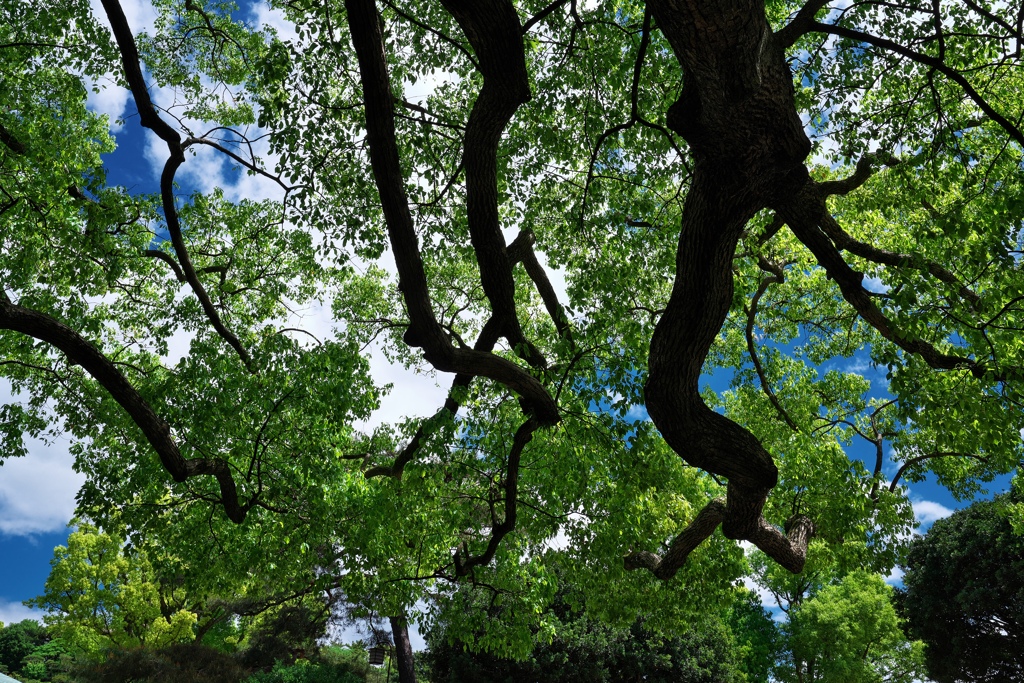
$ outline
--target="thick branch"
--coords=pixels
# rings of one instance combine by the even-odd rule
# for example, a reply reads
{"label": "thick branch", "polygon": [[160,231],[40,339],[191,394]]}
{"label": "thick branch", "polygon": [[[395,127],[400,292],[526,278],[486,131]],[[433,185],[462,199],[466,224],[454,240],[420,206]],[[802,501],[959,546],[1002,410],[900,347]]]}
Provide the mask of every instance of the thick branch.
{"label": "thick branch", "polygon": [[170,237],[184,277],[197,297],[207,317],[219,335],[235,350],[249,372],[256,372],[251,356],[231,330],[224,324],[213,303],[201,282],[191,261],[183,236],[176,209],[173,191],[174,176],[178,167],[183,163],[185,157],[172,155],[165,164],[161,178],[161,193],[165,219]]}
{"label": "thick branch", "polygon": [[900,163],[898,159],[887,153],[870,153],[863,156],[858,162],[852,175],[843,179],[818,183],[818,189],[824,196],[841,195],[846,195],[862,186],[873,175],[875,163],[879,161],[892,168]]}
{"label": "thick branch", "polygon": [[155,258],[164,262],[171,268],[176,278],[180,282],[186,282],[185,276],[177,262],[168,254],[161,250],[151,249],[143,250],[143,255],[151,258]]}
{"label": "thick branch", "polygon": [[[661,556],[647,551],[633,552],[624,559],[624,565],[626,570],[647,569],[656,577],[663,580],[671,579],[685,563],[691,552],[710,536],[719,525],[727,520],[729,513],[728,504],[721,499],[715,499],[706,505],[690,523],[672,542],[668,550]],[[789,571],[799,574],[805,562],[808,544],[814,533],[814,525],[806,516],[798,515],[790,520],[785,535],[762,518],[749,536],[750,541]]]}
{"label": "thick branch", "polygon": [[522,31],[524,35],[535,25],[543,20],[553,12],[559,8],[565,5],[568,0],[556,0],[554,1],[531,17],[523,26]]}
{"label": "thick branch", "polygon": [[545,270],[537,258],[533,246],[535,242],[535,236],[532,230],[524,229],[509,246],[508,251],[510,262],[514,264],[521,262],[528,275],[533,282],[560,336],[571,344],[573,343],[572,332],[569,321]]}
{"label": "thick branch", "polygon": [[941,281],[957,288],[958,295],[975,306],[980,303],[980,296],[961,282],[955,274],[936,262],[914,254],[907,254],[888,251],[858,240],[849,235],[830,214],[825,213],[820,222],[821,229],[839,248],[873,262],[896,267],[911,267],[929,274]]}
{"label": "thick branch", "polygon": [[0,141],[13,152],[20,155],[23,155],[27,153],[27,147],[14,136],[7,128],[0,124]]}
{"label": "thick branch", "polygon": [[141,67],[141,61],[134,38],[122,8],[118,0],[101,0],[109,21],[122,58],[122,64],[129,87],[131,91],[143,126],[152,130],[167,143],[173,155],[181,155],[181,137],[170,125],[159,116],[150,98]]}
{"label": "thick branch", "polygon": [[784,47],[789,48],[802,36],[809,32],[819,11],[829,4],[829,0],[808,0],[788,24],[777,32],[776,36],[780,44]]}
{"label": "thick branch", "polygon": [[102,0],[119,49],[125,74],[143,126],[152,130],[169,145],[170,156],[165,164],[160,182],[163,207],[169,233],[184,276],[198,298],[205,313],[218,333],[238,354],[248,369],[253,370],[252,360],[236,336],[225,326],[198,278],[192,265],[182,236],[173,194],[173,184],[176,170],[185,160],[181,136],[165,121],[160,117],[149,95],[142,71],[140,59],[135,41],[120,4],[117,0]]}
{"label": "thick branch", "polygon": [[[976,377],[983,377],[991,371],[985,364],[967,357],[943,353],[924,340],[908,338],[901,333],[875,304],[870,295],[862,286],[863,274],[855,271],[845,261],[836,247],[820,227],[831,220],[823,201],[810,183],[790,202],[777,209],[797,237],[812,253],[827,273],[839,286],[844,299],[853,306],[862,319],[876,329],[883,337],[906,351],[919,356],[933,369],[951,370],[959,368],[968,370]],[[995,373],[993,380],[1002,381],[1022,374],[1016,368]]]}
{"label": "thick branch", "polygon": [[546,362],[541,353],[523,334],[516,310],[514,280],[500,223],[497,183],[497,154],[502,134],[519,106],[531,98],[521,28],[518,15],[510,0],[441,0],[443,4],[459,24],[477,55],[483,85],[468,118],[464,140],[463,163],[465,168],[467,217],[470,239],[478,263],[482,288],[502,326],[502,332],[517,355],[536,367],[546,367]]}
{"label": "thick branch", "polygon": [[399,277],[399,289],[402,293],[410,320],[404,339],[407,344],[423,348],[425,359],[440,371],[487,377],[503,384],[522,396],[528,409],[542,425],[554,424],[560,419],[555,402],[540,382],[514,363],[489,353],[466,348],[454,348],[449,337],[438,323],[431,306],[426,278],[408,202],[395,133],[393,101],[383,47],[383,39],[376,7],[372,0],[345,0],[351,35],[358,59],[366,111],[367,137],[371,166],[379,194]]}
{"label": "thick branch", "polygon": [[726,506],[724,499],[715,499],[708,503],[689,524],[672,542],[668,550],[661,556],[647,551],[633,552],[624,559],[625,570],[646,569],[652,572],[657,578],[665,580],[672,578],[685,563],[690,553],[712,534],[725,518]]}
{"label": "thick branch", "polygon": [[217,479],[221,492],[221,500],[228,518],[239,524],[245,519],[246,508],[239,504],[236,487],[226,461],[218,459],[184,459],[171,435],[169,425],[161,418],[115,365],[92,344],[68,326],[45,314],[13,304],[4,295],[0,301],[0,328],[14,331],[48,343],[63,352],[72,363],[79,365],[108,391],[114,400],[125,410],[156,452],[163,466],[178,483],[183,482],[191,476],[210,475]]}

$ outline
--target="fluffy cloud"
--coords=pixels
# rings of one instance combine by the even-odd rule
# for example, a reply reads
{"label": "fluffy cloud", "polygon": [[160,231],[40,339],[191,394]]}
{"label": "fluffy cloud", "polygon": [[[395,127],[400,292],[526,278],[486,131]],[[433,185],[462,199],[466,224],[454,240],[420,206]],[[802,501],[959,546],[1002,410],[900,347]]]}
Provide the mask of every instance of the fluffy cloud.
{"label": "fluffy cloud", "polygon": [[32,619],[38,621],[42,621],[42,611],[31,609],[17,602],[9,602],[4,600],[0,600],[0,623],[8,625],[28,619]]}
{"label": "fluffy cloud", "polygon": [[917,520],[921,525],[923,531],[937,520],[947,517],[955,511],[934,501],[919,499],[912,499],[912,504],[915,516]]}
{"label": "fluffy cloud", "polygon": [[117,84],[112,78],[108,76],[97,81],[86,83],[88,95],[87,100],[87,106],[89,110],[99,114],[104,114],[108,117],[110,131],[115,134],[124,126],[118,122],[125,112],[130,94],[129,90]]}
{"label": "fluffy cloud", "polygon": [[29,452],[25,457],[7,459],[0,470],[0,533],[11,535],[27,535],[62,530],[74,513],[76,495],[84,480],[84,476],[72,470],[73,458],[68,451],[68,441],[58,440],[51,444],[33,440],[27,443]]}
{"label": "fluffy cloud", "polygon": [[252,20],[258,28],[269,27],[275,30],[279,39],[285,41],[298,42],[298,35],[293,24],[285,19],[284,12],[278,8],[271,8],[264,0],[253,4],[251,14]]}
{"label": "fluffy cloud", "polygon": [[899,587],[903,585],[904,570],[898,566],[897,566],[892,569],[889,575],[885,577],[885,580],[888,584]]}

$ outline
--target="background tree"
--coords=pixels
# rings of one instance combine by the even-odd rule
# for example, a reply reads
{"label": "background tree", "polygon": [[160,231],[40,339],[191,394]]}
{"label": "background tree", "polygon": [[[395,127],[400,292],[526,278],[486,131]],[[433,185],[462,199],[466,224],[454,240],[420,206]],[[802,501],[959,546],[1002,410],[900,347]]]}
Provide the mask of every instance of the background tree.
{"label": "background tree", "polygon": [[33,620],[25,620],[5,627],[0,622],[0,671],[7,674],[18,673],[24,666],[26,657],[30,656],[36,649],[50,641],[51,637],[39,623]]}
{"label": "background tree", "polygon": [[[517,660],[502,657],[500,652],[474,652],[465,645],[463,635],[449,632],[440,622],[425,634],[429,649],[424,655],[429,671],[428,678],[435,683],[471,683],[524,681],[580,683],[587,682],[645,681],[722,683],[759,680],[745,675],[763,669],[762,653],[748,646],[754,638],[744,638],[746,647],[737,647],[739,639],[718,615],[707,615],[702,621],[677,625],[668,635],[652,631],[640,619],[628,626],[610,626],[573,610],[562,592],[551,606],[556,618],[550,632],[536,634],[537,643],[527,657]],[[480,610],[496,615],[500,608],[481,605]],[[774,651],[767,654],[770,663]]]}
{"label": "background tree", "polygon": [[968,681],[1018,681],[1024,671],[1024,537],[1014,533],[1007,517],[1008,506],[1015,501],[1009,496],[997,496],[994,500],[977,502],[934,524],[926,535],[913,540],[906,560],[902,603],[911,633],[926,643],[926,658],[929,677],[941,683]]}
{"label": "background tree", "polygon": [[785,681],[852,683],[912,683],[924,677],[924,643],[907,640],[891,600],[893,589],[878,576],[864,572],[854,572],[847,575],[839,582],[822,588],[790,612],[786,627],[788,659],[776,672]]}
{"label": "background tree", "polygon": [[51,573],[46,582],[44,595],[29,601],[30,605],[46,610],[44,620],[49,630],[66,642],[68,646],[92,657],[101,657],[108,649],[133,647],[145,644],[155,648],[194,640],[198,614],[186,606],[180,591],[160,582],[144,552],[124,549],[123,541],[115,535],[103,533],[87,523],[79,521],[76,530],[69,535],[68,545],[55,548]]}
{"label": "background tree", "polygon": [[[88,477],[78,502],[87,518],[124,529],[135,547],[154,537],[209,587],[259,573],[280,591],[298,591],[314,580],[399,615],[447,582],[471,582],[505,597],[510,617],[484,642],[522,653],[554,593],[544,550],[552,537],[567,540],[561,561],[580,578],[588,608],[614,619],[644,609],[655,626],[719,606],[746,565],[735,540],[747,540],[788,571],[799,572],[815,552],[880,571],[896,562],[914,518],[903,483],[931,473],[962,498],[1021,462],[1022,245],[1020,18],[1009,4],[721,0],[576,1],[448,0],[401,5],[371,0],[275,3],[296,37],[285,39],[221,1],[160,0],[154,30],[136,36],[117,0],[101,2],[108,33],[85,1],[50,0],[29,13],[10,0],[1,3],[0,82],[0,371],[24,400],[0,413],[6,455],[25,452],[20,436],[65,431],[75,440],[76,467]],[[87,109],[83,82],[109,73],[129,90],[140,124],[166,147],[159,185],[148,195],[107,184],[100,155],[113,147],[107,122]],[[373,344],[392,361],[445,376],[449,396],[430,416],[366,427],[386,388],[372,378],[366,353]],[[266,183],[260,196],[236,197],[223,188],[186,187],[200,149]],[[728,392],[702,391],[702,378],[721,367],[733,375]],[[870,386],[853,361],[886,368],[886,387]],[[875,456],[862,463],[844,452],[853,442],[868,444]],[[477,633],[481,615],[463,613],[456,631]],[[302,310],[330,310],[330,320],[313,322]],[[426,98],[413,97],[414,83],[433,83]]]}

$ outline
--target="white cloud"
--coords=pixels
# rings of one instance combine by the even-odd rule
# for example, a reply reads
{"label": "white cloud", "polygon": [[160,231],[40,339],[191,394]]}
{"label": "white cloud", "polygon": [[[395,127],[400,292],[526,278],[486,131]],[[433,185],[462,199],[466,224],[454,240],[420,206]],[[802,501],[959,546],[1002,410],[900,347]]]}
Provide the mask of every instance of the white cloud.
{"label": "white cloud", "polygon": [[43,611],[30,608],[18,602],[10,602],[0,599],[0,624],[9,625],[20,622],[27,619],[31,619],[42,622]]}
{"label": "white cloud", "polygon": [[130,95],[130,91],[115,82],[110,76],[102,78],[98,81],[86,83],[87,93],[87,106],[89,110],[99,114],[108,115],[110,132],[117,133],[123,126],[118,120],[124,115]]}
{"label": "white cloud", "polygon": [[24,457],[7,459],[0,469],[0,533],[11,535],[28,535],[62,530],[75,512],[75,497],[84,480],[84,476],[72,470],[73,457],[68,450],[69,443],[62,438],[49,445],[41,441],[27,439],[28,454]]}
{"label": "white cloud", "polygon": [[253,3],[251,14],[252,21],[259,28],[270,27],[275,30],[280,40],[294,43],[298,41],[298,36],[295,30],[295,26],[285,18],[284,12],[278,8],[271,8],[265,1]]}
{"label": "white cloud", "polygon": [[863,288],[872,293],[889,293],[890,287],[884,283],[881,279],[873,276],[863,277],[862,284]]}
{"label": "white cloud", "polygon": [[885,577],[885,581],[889,584],[898,587],[903,585],[903,579],[905,572],[898,566],[893,568],[890,574]]}
{"label": "white cloud", "polygon": [[937,520],[947,517],[955,511],[937,502],[920,499],[912,499],[912,505],[916,520],[924,527],[928,527]]}
{"label": "white cloud", "polygon": [[[68,439],[60,437],[54,438],[50,444],[26,436],[25,443],[28,453],[23,457],[6,458],[0,468],[0,534],[15,535],[28,535],[63,530],[75,511],[75,497],[85,478],[71,468],[75,459],[70,453]],[[21,399],[12,393],[10,383],[0,379],[0,403],[16,403]]]}
{"label": "white cloud", "polygon": [[433,414],[443,406],[453,375],[418,372],[390,362],[379,349],[373,349],[370,354],[371,373],[376,381],[381,384],[394,384],[391,393],[382,398],[380,407],[371,417],[367,425],[370,429],[384,423],[394,423],[406,417],[425,417]]}
{"label": "white cloud", "polygon": [[762,605],[766,608],[773,611],[779,608],[778,602],[775,597],[768,589],[761,586],[751,577],[747,576],[743,578],[743,585],[749,590],[757,594]]}

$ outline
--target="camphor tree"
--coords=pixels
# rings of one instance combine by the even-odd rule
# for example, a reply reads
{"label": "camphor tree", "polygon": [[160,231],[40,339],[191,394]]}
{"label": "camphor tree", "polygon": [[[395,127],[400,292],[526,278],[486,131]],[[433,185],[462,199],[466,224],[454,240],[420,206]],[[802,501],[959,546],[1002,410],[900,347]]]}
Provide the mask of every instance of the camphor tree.
{"label": "camphor tree", "polygon": [[[22,398],[3,409],[4,454],[23,453],[22,434],[70,433],[86,480],[79,512],[100,523],[114,515],[130,535],[153,535],[201,574],[259,576],[280,586],[310,575],[396,615],[444,581],[471,580],[511,605],[509,625],[490,624],[482,647],[516,651],[554,590],[543,550],[556,533],[569,540],[563,558],[612,619],[631,620],[627,613],[701,609],[744,570],[736,539],[749,541],[788,571],[800,572],[811,546],[850,566],[889,567],[913,519],[903,484],[929,472],[962,497],[1020,462],[1022,336],[1021,40],[1024,11],[1015,3],[939,0],[930,3],[716,0],[601,1],[275,2],[295,36],[252,24],[252,10],[223,2],[159,0],[153,31],[135,36],[118,0],[103,0],[100,18],[81,0],[47,0],[32,7],[2,3],[0,144],[0,369]],[[85,88],[108,72],[130,90],[133,114],[124,122],[155,134],[165,160],[157,193],[108,185],[99,156],[113,147],[105,120],[85,107]],[[374,384],[367,358],[371,346],[397,363],[437,373],[451,391],[431,417],[372,427],[368,421],[387,387]],[[261,195],[186,187],[197,153],[243,169]],[[729,392],[701,391],[701,377],[720,367],[734,373]],[[887,398],[855,369],[865,362],[886,370]],[[875,450],[868,467],[842,450],[856,440]],[[316,326],[303,311],[329,311],[330,324]],[[465,613],[465,633],[477,632],[481,616]],[[653,575],[702,587],[683,591]]]}

